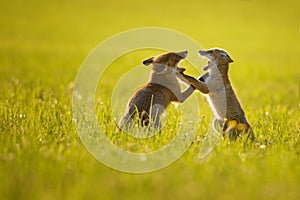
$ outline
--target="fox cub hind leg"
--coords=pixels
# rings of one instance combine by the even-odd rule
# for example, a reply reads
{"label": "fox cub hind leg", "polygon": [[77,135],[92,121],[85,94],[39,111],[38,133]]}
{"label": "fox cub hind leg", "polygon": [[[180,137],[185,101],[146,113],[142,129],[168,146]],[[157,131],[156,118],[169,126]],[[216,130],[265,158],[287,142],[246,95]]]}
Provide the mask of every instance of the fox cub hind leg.
{"label": "fox cub hind leg", "polygon": [[249,136],[252,142],[255,138],[254,132],[253,131],[251,127],[248,123],[240,123],[236,120],[229,120],[225,119],[223,126],[223,138],[227,132],[229,140],[231,141],[235,140],[243,134],[245,134],[248,141],[249,138]]}

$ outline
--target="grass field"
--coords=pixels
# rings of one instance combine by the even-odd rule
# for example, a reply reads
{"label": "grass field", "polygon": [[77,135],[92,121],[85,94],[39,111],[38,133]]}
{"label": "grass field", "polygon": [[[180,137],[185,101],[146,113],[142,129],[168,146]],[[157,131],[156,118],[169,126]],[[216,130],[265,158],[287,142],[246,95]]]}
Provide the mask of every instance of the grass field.
{"label": "grass field", "polygon": [[[300,50],[300,1],[207,1],[143,1],[69,1],[21,1],[12,0],[0,2],[0,175],[0,199],[300,199],[300,70],[299,66]],[[170,166],[155,172],[144,174],[132,174],[124,173],[108,168],[92,157],[82,144],[77,134],[72,118],[72,89],[77,71],[88,53],[98,44],[114,34],[137,27],[160,27],[174,29],[191,37],[205,48],[218,46],[227,50],[235,62],[231,65],[230,76],[236,92],[255,131],[257,139],[253,144],[240,141],[228,145],[226,141],[219,141],[214,150],[205,160],[199,160],[197,156],[212,114],[206,100],[198,93],[194,94],[199,101],[200,113],[199,130],[191,147],[182,157]],[[102,101],[97,98],[97,106],[100,124],[111,123],[106,134],[112,138],[117,145],[130,149],[128,141],[133,140],[123,135],[113,135],[115,128],[110,112],[110,97],[115,81],[103,81],[101,87],[105,89],[100,93],[108,98]],[[120,65],[126,69],[141,63],[141,59],[154,56],[147,51],[139,54],[135,58],[128,56],[113,63],[110,72],[111,80],[116,80],[120,73]],[[167,136],[153,140],[149,148],[154,149],[167,142]],[[170,119],[166,125],[177,127],[177,122]],[[134,151],[145,151],[144,147],[134,146]],[[199,75],[189,69],[187,73]],[[175,112],[172,106],[168,112]]]}

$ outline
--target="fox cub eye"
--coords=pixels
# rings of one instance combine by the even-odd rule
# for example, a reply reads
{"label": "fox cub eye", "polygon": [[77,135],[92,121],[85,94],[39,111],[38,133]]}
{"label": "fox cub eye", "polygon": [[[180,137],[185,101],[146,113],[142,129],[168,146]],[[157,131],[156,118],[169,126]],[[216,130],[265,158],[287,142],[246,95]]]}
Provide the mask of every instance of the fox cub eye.
{"label": "fox cub eye", "polygon": [[210,50],[208,51],[206,52],[210,54],[212,53],[212,50]]}
{"label": "fox cub eye", "polygon": [[221,53],[221,57],[225,59],[228,59],[229,56],[226,54]]}

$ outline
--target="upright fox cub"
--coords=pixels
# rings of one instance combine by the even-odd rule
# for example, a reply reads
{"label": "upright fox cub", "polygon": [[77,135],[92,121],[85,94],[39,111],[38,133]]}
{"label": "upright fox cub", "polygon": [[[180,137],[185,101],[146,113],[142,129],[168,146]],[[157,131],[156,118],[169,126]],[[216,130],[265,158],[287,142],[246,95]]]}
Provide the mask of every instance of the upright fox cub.
{"label": "upright fox cub", "polygon": [[153,124],[155,129],[156,129],[161,127],[160,120],[160,116],[172,101],[182,103],[192,94],[194,90],[193,88],[189,88],[182,92],[180,85],[176,77],[176,71],[182,72],[186,69],[178,67],[178,63],[187,56],[188,52],[186,50],[181,52],[170,52],[159,55],[148,59],[142,62],[146,66],[152,64],[152,68],[148,82],[142,87],[135,92],[129,101],[127,105],[126,112],[122,119],[119,122],[119,128],[122,129],[127,126],[132,124],[133,121],[138,122],[138,126],[148,126],[152,122],[151,124]]}
{"label": "upright fox cub", "polygon": [[191,85],[206,95],[211,108],[213,112],[215,117],[213,125],[214,127],[218,122],[222,127],[223,133],[228,133],[230,139],[235,139],[240,133],[245,132],[253,139],[255,138],[253,131],[245,116],[245,114],[237,98],[233,89],[228,75],[229,67],[229,63],[232,63],[233,61],[226,51],[217,48],[213,48],[215,49],[199,51],[199,54],[209,59],[208,65],[203,68],[203,70],[209,71],[204,74],[198,80],[190,76],[186,75],[182,73],[178,73],[178,77],[182,80]]}

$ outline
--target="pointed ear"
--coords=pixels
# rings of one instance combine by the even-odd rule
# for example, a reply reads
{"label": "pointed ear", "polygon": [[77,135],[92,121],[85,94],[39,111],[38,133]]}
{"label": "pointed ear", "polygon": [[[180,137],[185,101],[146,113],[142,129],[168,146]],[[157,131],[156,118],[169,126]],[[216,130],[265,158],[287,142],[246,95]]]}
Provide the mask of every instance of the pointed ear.
{"label": "pointed ear", "polygon": [[225,52],[223,53],[222,51],[221,56],[221,57],[229,62],[229,63],[233,62],[233,61],[230,56],[226,53]]}
{"label": "pointed ear", "polygon": [[186,70],[185,68],[181,67],[177,67],[177,72],[182,73]]}
{"label": "pointed ear", "polygon": [[230,63],[234,62],[229,55],[227,55],[227,59],[229,63]]}
{"label": "pointed ear", "polygon": [[146,66],[151,65],[149,64],[153,63],[153,61],[154,57],[148,59],[143,61],[143,64]]}

